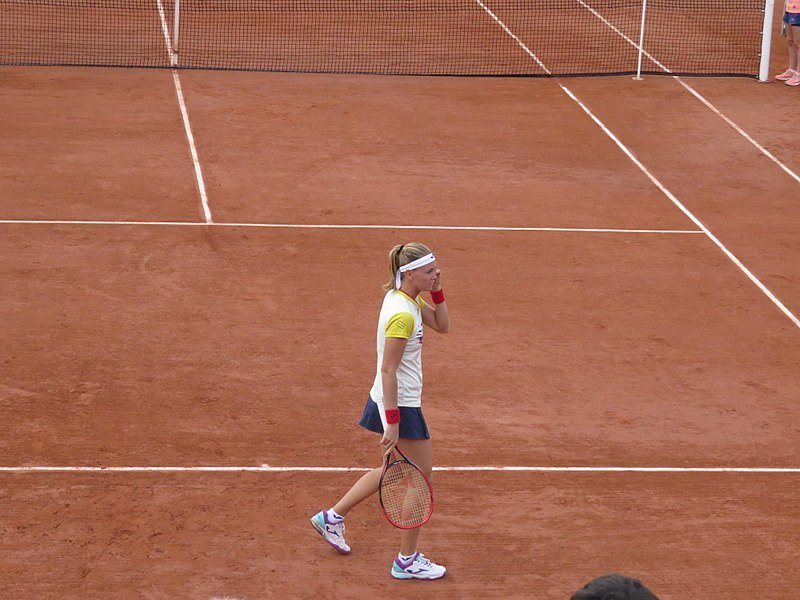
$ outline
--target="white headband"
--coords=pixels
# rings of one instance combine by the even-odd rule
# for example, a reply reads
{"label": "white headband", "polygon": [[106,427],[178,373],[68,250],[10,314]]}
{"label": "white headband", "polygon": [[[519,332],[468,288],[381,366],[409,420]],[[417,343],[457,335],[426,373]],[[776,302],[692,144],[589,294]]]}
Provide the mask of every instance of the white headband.
{"label": "white headband", "polygon": [[431,253],[398,268],[396,275],[396,289],[400,290],[401,284],[401,273],[407,271],[412,270],[423,266],[435,261],[435,255]]}

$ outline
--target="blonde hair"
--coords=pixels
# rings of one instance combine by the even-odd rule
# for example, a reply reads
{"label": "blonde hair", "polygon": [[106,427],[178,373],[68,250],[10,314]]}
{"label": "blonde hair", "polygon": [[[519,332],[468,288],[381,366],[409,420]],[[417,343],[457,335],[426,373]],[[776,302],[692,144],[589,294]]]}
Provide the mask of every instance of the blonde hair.
{"label": "blonde hair", "polygon": [[421,243],[411,242],[412,243],[396,245],[389,252],[391,279],[382,286],[385,292],[396,289],[396,275],[399,268],[431,253],[430,249]]}

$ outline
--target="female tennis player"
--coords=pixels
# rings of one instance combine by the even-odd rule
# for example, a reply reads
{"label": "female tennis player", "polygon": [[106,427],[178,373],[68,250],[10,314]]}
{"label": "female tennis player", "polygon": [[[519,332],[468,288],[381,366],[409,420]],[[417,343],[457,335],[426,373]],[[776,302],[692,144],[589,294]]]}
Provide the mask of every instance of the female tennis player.
{"label": "female tennis player", "polygon": [[800,86],[800,65],[797,60],[800,55],[800,0],[786,0],[784,8],[783,23],[784,31],[787,38],[789,49],[789,68],[783,73],[776,76],[777,80],[784,81],[786,85],[793,86]]}
{"label": "female tennis player", "polygon": [[[442,287],[442,274],[430,249],[418,242],[395,246],[389,253],[391,278],[384,288],[386,292],[378,320],[377,341],[377,372],[359,424],[366,429],[381,434],[380,446],[384,459],[399,441],[402,451],[430,478],[432,470],[432,455],[430,435],[421,409],[423,325],[439,333],[449,333],[450,321]],[[351,552],[344,539],[346,515],[357,505],[378,491],[382,468],[379,467],[362,476],[334,506],[315,515],[311,520],[313,526],[334,549],[343,554]],[[397,579],[438,579],[446,573],[445,567],[434,563],[417,550],[421,528],[403,530],[399,552],[391,567],[391,575]],[[427,304],[420,296],[423,291],[429,292],[434,306]]]}

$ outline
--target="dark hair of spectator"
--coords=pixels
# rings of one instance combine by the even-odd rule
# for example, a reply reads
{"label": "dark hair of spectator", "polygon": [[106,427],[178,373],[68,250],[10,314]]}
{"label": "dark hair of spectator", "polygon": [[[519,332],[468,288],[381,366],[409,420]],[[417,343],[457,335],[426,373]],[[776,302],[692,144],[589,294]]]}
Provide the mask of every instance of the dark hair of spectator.
{"label": "dark hair of spectator", "polygon": [[617,574],[612,574],[599,577],[588,583],[583,588],[572,595],[571,600],[658,600],[658,598],[638,580]]}

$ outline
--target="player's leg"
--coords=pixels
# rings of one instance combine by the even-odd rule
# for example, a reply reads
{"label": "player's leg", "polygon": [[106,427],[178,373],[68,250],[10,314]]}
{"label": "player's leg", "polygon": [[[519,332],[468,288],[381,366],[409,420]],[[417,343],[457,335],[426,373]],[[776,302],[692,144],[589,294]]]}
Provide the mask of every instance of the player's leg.
{"label": "player's leg", "polygon": [[[398,444],[406,456],[420,468],[431,481],[432,475],[432,447],[430,439],[404,439]],[[413,555],[417,550],[419,537],[422,527],[416,528],[404,531],[401,539],[400,554],[406,556]]]}
{"label": "player's leg", "polygon": [[[378,491],[382,467],[372,470],[360,478],[333,507],[333,511],[344,517],[357,505]],[[373,401],[372,398],[368,398],[359,424],[369,430],[382,435],[386,426],[384,404],[380,401]],[[381,462],[385,459],[382,455]]]}
{"label": "player's leg", "polygon": [[[345,517],[353,508],[377,492],[383,467],[379,467],[368,472],[359,479],[332,508],[332,512],[341,517]],[[400,446],[409,458],[418,465],[429,478],[432,471],[432,457],[430,439],[404,439],[400,441]],[[337,520],[336,516],[332,517]]]}
{"label": "player's leg", "polygon": [[788,46],[789,60],[789,66],[787,70],[779,75],[775,78],[780,81],[788,81],[796,74],[798,67],[798,53],[795,45],[794,32],[795,27],[791,23],[792,13],[784,13],[783,22]]}
{"label": "player's leg", "polygon": [[800,86],[800,71],[797,70],[800,66],[800,14],[792,16],[792,21],[796,21],[796,24],[792,24],[788,26],[787,37],[789,41],[790,47],[789,51],[790,55],[790,69],[794,69],[794,75],[784,83],[791,86]]}
{"label": "player's leg", "polygon": [[382,467],[373,469],[361,477],[344,495],[333,507],[334,511],[343,517],[347,515],[353,508],[377,492],[382,471]]}
{"label": "player's leg", "polygon": [[[344,539],[344,518],[353,508],[366,499],[377,492],[382,468],[376,468],[363,475],[342,497],[338,502],[329,509],[321,511],[311,518],[311,523],[324,539],[340,553],[346,554],[351,551]],[[383,434],[383,426],[382,407],[368,397],[359,425],[376,433]]]}
{"label": "player's leg", "polygon": [[350,549],[345,540],[345,529],[344,518],[350,511],[361,502],[377,492],[382,468],[376,468],[363,475],[344,495],[331,509],[321,511],[311,518],[312,525],[331,546],[341,554],[348,554]]}
{"label": "player's leg", "polygon": [[[443,576],[446,571],[445,567],[432,562],[418,551],[418,544],[422,526],[402,532],[400,553],[393,563],[391,572],[392,576],[398,579],[437,579]],[[422,470],[430,480],[432,473],[432,447],[430,439],[402,439],[399,444],[404,454]]]}

